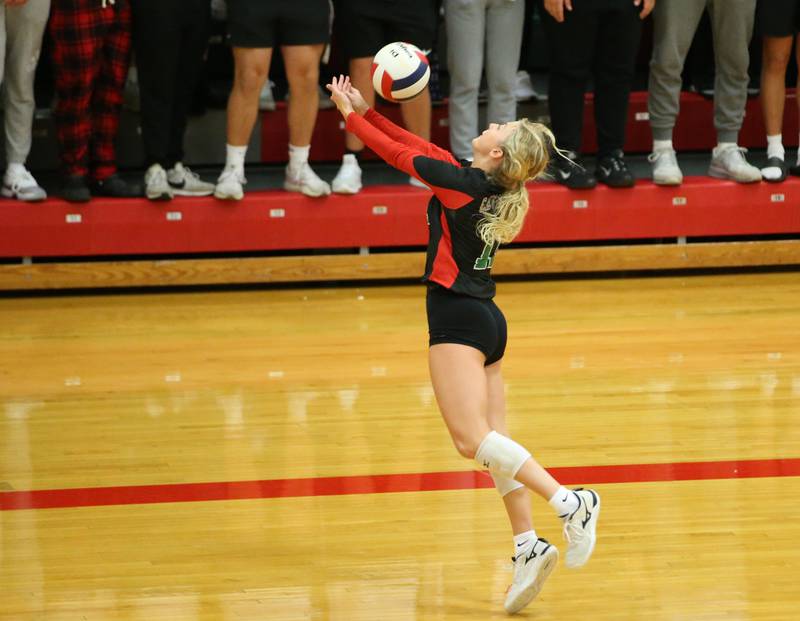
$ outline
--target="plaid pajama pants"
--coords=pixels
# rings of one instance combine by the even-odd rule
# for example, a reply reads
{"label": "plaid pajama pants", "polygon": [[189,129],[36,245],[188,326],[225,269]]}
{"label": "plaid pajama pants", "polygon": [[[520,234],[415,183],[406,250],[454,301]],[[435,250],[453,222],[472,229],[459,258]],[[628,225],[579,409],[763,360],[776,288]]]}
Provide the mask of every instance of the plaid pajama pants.
{"label": "plaid pajama pants", "polygon": [[128,0],[118,0],[104,8],[102,0],[52,0],[50,31],[53,42],[53,55],[57,100],[55,108],[57,135],[64,171],[68,175],[87,176],[96,181],[103,180],[116,172],[116,157],[114,143],[118,128],[124,86],[130,61],[131,39],[131,12]]}

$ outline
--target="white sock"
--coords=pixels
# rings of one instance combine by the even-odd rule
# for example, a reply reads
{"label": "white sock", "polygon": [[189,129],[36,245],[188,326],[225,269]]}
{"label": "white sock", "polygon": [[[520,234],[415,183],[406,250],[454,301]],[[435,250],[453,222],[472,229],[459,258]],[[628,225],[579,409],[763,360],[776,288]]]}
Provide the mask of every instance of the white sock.
{"label": "white sock", "polygon": [[673,143],[671,139],[667,140],[653,140],[653,152],[664,151],[669,151],[674,150]]}
{"label": "white sock", "polygon": [[580,502],[576,494],[572,491],[562,486],[561,486],[550,499],[549,503],[555,510],[558,516],[562,518],[566,517],[574,512],[579,508]]}
{"label": "white sock", "polygon": [[785,150],[782,144],[782,134],[775,135],[767,135],[767,158],[776,157],[782,160],[785,158]]}
{"label": "white sock", "polygon": [[537,540],[537,536],[535,530],[531,530],[515,535],[514,536],[514,556],[520,553],[528,551]]}
{"label": "white sock", "polygon": [[244,166],[245,158],[248,147],[246,146],[234,146],[226,143],[226,168],[234,168],[238,170],[243,170]]}
{"label": "white sock", "polygon": [[290,170],[295,172],[298,171],[307,163],[310,149],[310,145],[303,146],[301,147],[289,144],[288,151],[289,149],[289,166]]}

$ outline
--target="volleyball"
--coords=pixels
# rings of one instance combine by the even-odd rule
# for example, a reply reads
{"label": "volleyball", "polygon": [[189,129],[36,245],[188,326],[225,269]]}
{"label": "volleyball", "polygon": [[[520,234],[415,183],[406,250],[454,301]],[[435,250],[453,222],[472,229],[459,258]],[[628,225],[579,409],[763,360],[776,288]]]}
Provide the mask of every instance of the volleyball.
{"label": "volleyball", "polygon": [[430,75],[430,67],[426,55],[418,48],[410,43],[400,42],[393,42],[380,49],[374,56],[371,73],[374,88],[378,94],[388,101],[399,102],[408,100],[419,94],[427,86]]}

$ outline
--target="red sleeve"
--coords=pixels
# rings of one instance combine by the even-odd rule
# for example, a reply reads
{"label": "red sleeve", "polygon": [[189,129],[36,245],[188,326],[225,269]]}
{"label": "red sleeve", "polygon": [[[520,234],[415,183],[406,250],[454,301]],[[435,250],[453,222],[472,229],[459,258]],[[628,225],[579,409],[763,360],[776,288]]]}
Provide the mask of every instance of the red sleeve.
{"label": "red sleeve", "polygon": [[435,145],[398,126],[382,115],[371,108],[364,114],[364,119],[394,140],[406,144],[425,156],[447,162],[456,165],[460,165],[450,152]]}
{"label": "red sleeve", "polygon": [[[418,177],[413,164],[413,158],[423,153],[394,139],[388,135],[380,128],[372,124],[356,113],[349,113],[346,122],[346,129],[357,136],[361,140],[380,157],[390,165],[414,177]],[[396,127],[387,120],[390,125]]]}
{"label": "red sleeve", "polygon": [[399,142],[386,134],[378,127],[370,123],[363,117],[355,113],[349,113],[346,122],[346,128],[358,137],[388,164],[422,181],[432,190],[447,208],[457,209],[469,204],[473,199],[473,184],[469,178],[469,172],[462,168],[451,156],[452,162],[430,157],[407,145]]}

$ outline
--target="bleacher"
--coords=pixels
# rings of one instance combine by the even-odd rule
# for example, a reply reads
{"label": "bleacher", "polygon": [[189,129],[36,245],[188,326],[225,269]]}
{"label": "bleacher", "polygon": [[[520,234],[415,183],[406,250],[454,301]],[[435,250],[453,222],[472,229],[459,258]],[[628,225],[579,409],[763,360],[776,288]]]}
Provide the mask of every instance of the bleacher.
{"label": "bleacher", "polygon": [[[85,205],[70,204],[56,198],[35,205],[3,201],[0,234],[0,289],[42,289],[413,278],[421,275],[426,231],[424,212],[429,193],[400,182],[388,183],[379,179],[357,195],[311,199],[267,186],[249,192],[240,204],[223,203],[212,198],[182,199],[160,204],[144,200],[95,200]],[[741,185],[704,176],[707,154],[715,143],[711,100],[684,92],[674,140],[683,164],[684,152],[699,152],[683,186],[664,189],[641,177],[632,191],[605,188],[576,192],[551,183],[530,184],[532,211],[519,238],[497,258],[495,274],[568,273],[626,270],[682,269],[800,264],[800,177],[778,184]],[[639,176],[646,177],[647,168],[642,159],[651,146],[645,92],[631,96],[626,151],[638,161]],[[260,159],[265,171],[278,171],[285,158],[285,105],[266,114],[262,126]],[[313,162],[337,162],[342,152],[341,119],[334,110],[321,110],[310,154]],[[760,150],[766,144],[758,99],[749,99],[740,145]],[[793,93],[786,105],[785,145],[797,146],[798,128]],[[434,109],[433,141],[447,146],[447,108],[441,104]],[[585,152],[593,151],[593,112],[589,95],[585,112]],[[396,108],[385,108],[384,113],[397,115]]]}

